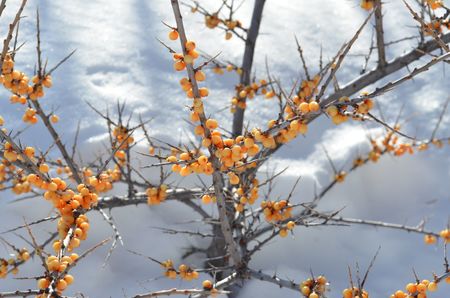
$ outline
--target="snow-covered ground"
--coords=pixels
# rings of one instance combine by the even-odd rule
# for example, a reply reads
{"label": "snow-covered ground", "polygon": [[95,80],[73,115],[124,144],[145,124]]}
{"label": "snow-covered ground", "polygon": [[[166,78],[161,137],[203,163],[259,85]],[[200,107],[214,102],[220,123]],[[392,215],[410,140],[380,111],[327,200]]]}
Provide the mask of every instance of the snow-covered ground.
{"label": "snow-covered ground", "polygon": [[[71,144],[77,123],[81,121],[80,143],[85,159],[92,158],[106,137],[105,123],[87,106],[86,101],[102,110],[115,105],[118,100],[127,103],[127,110],[146,119],[154,118],[150,125],[151,135],[176,142],[191,129],[186,122],[188,101],[177,85],[181,75],[173,71],[171,55],[155,38],[167,41],[167,29],[161,22],[174,23],[169,1],[112,0],[80,1],[29,1],[21,27],[20,40],[27,42],[16,57],[18,67],[29,74],[33,72],[35,60],[35,9],[40,6],[43,51],[52,66],[75,48],[76,54],[53,74],[54,86],[41,102],[47,109],[54,108],[61,119],[57,127],[66,143]],[[414,279],[413,267],[421,278],[431,278],[431,272],[442,272],[443,246],[425,246],[420,235],[368,227],[331,227],[297,228],[294,237],[276,240],[252,260],[252,267],[299,281],[308,277],[310,269],[316,274],[326,274],[331,284],[330,297],[340,297],[341,290],[348,286],[347,265],[354,267],[357,262],[365,269],[380,245],[381,250],[366,286],[372,297],[385,297]],[[426,228],[437,231],[447,226],[449,215],[450,148],[446,147],[400,158],[383,157],[377,164],[358,169],[326,196],[321,207],[325,211],[344,208],[342,215],[414,225],[426,218]],[[129,253],[127,248],[160,259],[173,258],[178,264],[180,254],[190,245],[205,242],[188,237],[164,235],[154,227],[182,227],[194,217],[180,204],[168,203],[157,207],[135,206],[111,211],[124,238],[125,247],[118,247],[105,267],[101,267],[109,247],[101,248],[73,270],[76,281],[67,291],[69,295],[81,292],[90,297],[129,297],[136,293],[166,288],[199,286],[201,281],[189,283],[160,278],[162,270],[159,266]],[[257,74],[264,75],[266,59],[273,74],[288,86],[297,79],[302,70],[295,43],[294,34],[299,38],[311,70],[317,70],[321,45],[324,59],[330,59],[345,41],[349,40],[367,15],[356,0],[301,0],[291,1],[267,0],[254,63]],[[355,122],[336,127],[323,117],[311,124],[307,137],[300,137],[280,150],[265,170],[289,168],[276,184],[275,193],[281,197],[288,192],[298,176],[303,176],[296,195],[298,201],[312,200],[315,185],[326,185],[332,173],[321,146],[326,147],[338,167],[348,165],[352,157],[367,150],[367,130]],[[449,95],[448,66],[437,65],[428,72],[377,99],[386,119],[392,122],[404,103],[404,115],[414,116],[407,128],[410,134],[427,137],[431,134],[442,105]],[[191,14],[187,8],[183,7],[188,35],[204,51],[213,55],[220,52],[220,58],[240,64],[244,45],[236,38],[225,42],[222,32],[206,29],[200,15]],[[0,195],[0,231],[21,223],[42,217],[50,213],[48,203],[39,199],[8,205],[14,196],[3,191]],[[401,1],[387,0],[384,5],[386,41],[416,34],[413,21]],[[229,103],[237,78],[236,74],[226,74],[222,77],[210,73],[206,82],[211,92],[206,103],[207,112],[213,113]],[[256,281],[245,283],[240,297],[299,297],[299,293]],[[246,113],[252,125],[263,125],[277,112],[272,101],[254,99]],[[1,92],[0,113],[11,127],[23,127],[20,118],[24,107],[9,105],[8,94]],[[91,214],[93,228],[82,248],[87,248],[112,234],[110,228],[97,214]],[[350,56],[337,76],[342,85],[357,76],[364,62],[364,57]],[[40,124],[24,132],[23,138],[28,144],[45,149],[52,142]],[[35,287],[35,281],[0,280],[0,291]],[[351,54],[365,54],[372,34],[372,28],[366,27]],[[410,50],[416,41],[407,41],[388,48],[388,60]],[[249,23],[253,1],[245,1],[237,15],[246,27]],[[40,275],[42,270],[37,261],[21,267],[20,276]],[[450,136],[450,119],[447,112],[437,136]],[[3,29],[11,18],[17,1],[12,1],[1,21]],[[226,110],[217,114],[218,121],[231,126],[231,114]],[[55,230],[54,223],[35,228],[44,240],[45,232]],[[447,284],[433,297],[447,297],[450,289]],[[202,1],[207,7],[216,7],[220,1]],[[187,260],[193,264],[199,263],[200,255]],[[387,80],[406,73],[404,69]],[[8,251],[0,249],[0,257]],[[9,234],[8,239],[20,241]],[[381,130],[370,128],[373,133]]]}

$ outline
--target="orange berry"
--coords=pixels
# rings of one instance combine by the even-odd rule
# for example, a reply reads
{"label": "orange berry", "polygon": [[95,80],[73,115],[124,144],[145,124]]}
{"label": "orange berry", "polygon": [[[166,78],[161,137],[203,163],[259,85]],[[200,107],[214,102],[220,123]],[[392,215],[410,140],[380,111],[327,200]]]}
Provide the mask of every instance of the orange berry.
{"label": "orange berry", "polygon": [[47,164],[43,163],[41,165],[40,163],[39,170],[39,171],[43,173],[47,173],[49,170],[49,166]]}
{"label": "orange berry", "polygon": [[172,163],[177,162],[177,158],[176,157],[172,155],[172,156],[167,157],[166,160],[167,162]]}
{"label": "orange berry", "polygon": [[203,204],[207,204],[211,203],[212,200],[210,195],[205,194],[205,195],[202,196],[202,202]]}
{"label": "orange berry", "polygon": [[424,242],[427,244],[433,244],[437,242],[437,240],[435,236],[431,235],[425,235],[424,238]]}
{"label": "orange berry", "polygon": [[188,52],[195,49],[196,45],[195,46],[195,42],[191,41],[187,41],[185,45],[185,47]]}
{"label": "orange berry", "polygon": [[295,222],[293,221],[289,221],[286,225],[287,229],[291,230],[294,229],[295,225]]}
{"label": "orange berry", "polygon": [[183,166],[180,170],[180,172],[179,172],[181,176],[187,176],[191,174],[191,171],[189,167],[185,166]]}
{"label": "orange berry", "polygon": [[191,159],[191,157],[189,153],[185,152],[184,152],[180,154],[180,160],[187,161]]}
{"label": "orange berry", "polygon": [[312,112],[316,112],[320,110],[320,106],[316,101],[312,101],[307,105],[309,106],[309,110]]}
{"label": "orange berry", "polygon": [[203,87],[204,88],[199,88],[199,93],[200,97],[207,97],[209,94],[209,90],[207,88]]}
{"label": "orange berry", "polygon": [[178,39],[179,35],[177,31],[176,30],[172,30],[169,34],[168,36],[170,40],[174,40]]}
{"label": "orange berry", "polygon": [[58,280],[56,287],[59,291],[62,291],[66,289],[67,287],[67,282],[63,279],[59,279],[61,280]]}
{"label": "orange berry", "polygon": [[412,283],[408,283],[405,288],[407,292],[408,291],[410,293],[415,293],[417,290],[417,285]]}
{"label": "orange berry", "polygon": [[74,277],[72,275],[68,274],[67,273],[64,277],[64,280],[67,284],[68,285],[72,284],[74,280]]}
{"label": "orange berry", "polygon": [[433,292],[435,292],[437,289],[437,283],[435,282],[430,282],[427,287],[428,291]]}
{"label": "orange berry", "polygon": [[234,173],[232,172],[230,172],[228,173],[230,184],[235,185],[239,184],[240,180],[238,176]]}
{"label": "orange berry", "polygon": [[204,72],[200,70],[199,70],[195,72],[195,79],[198,81],[204,81],[206,78],[206,76]]}
{"label": "orange berry", "polygon": [[201,156],[200,156],[197,160],[200,165],[206,165],[206,164],[208,161],[208,157],[204,155],[203,155]]}
{"label": "orange berry", "polygon": [[218,123],[217,120],[213,119],[207,119],[205,125],[206,123],[206,127],[211,130],[214,129],[215,129],[218,127]]}
{"label": "orange berry", "polygon": [[305,102],[302,102],[299,106],[300,111],[305,114],[309,112],[310,110],[309,104]]}
{"label": "orange berry", "polygon": [[58,116],[54,114],[50,117],[50,121],[53,123],[57,123],[59,120],[59,116]]}
{"label": "orange berry", "polygon": [[184,61],[178,61],[174,63],[174,69],[177,71],[181,71],[185,69],[186,67],[186,65]]}
{"label": "orange berry", "polygon": [[24,154],[28,157],[30,158],[34,156],[35,152],[35,149],[32,147],[26,147],[24,150]]}
{"label": "orange berry", "polygon": [[49,287],[50,283],[50,281],[45,278],[42,278],[38,280],[37,285],[39,289],[45,289]]}
{"label": "orange berry", "polygon": [[204,280],[202,283],[203,289],[207,290],[211,290],[213,287],[213,283],[209,280]]}
{"label": "orange berry", "polygon": [[306,286],[301,286],[301,293],[306,296],[310,296],[308,295],[312,292],[311,291],[310,287]]}

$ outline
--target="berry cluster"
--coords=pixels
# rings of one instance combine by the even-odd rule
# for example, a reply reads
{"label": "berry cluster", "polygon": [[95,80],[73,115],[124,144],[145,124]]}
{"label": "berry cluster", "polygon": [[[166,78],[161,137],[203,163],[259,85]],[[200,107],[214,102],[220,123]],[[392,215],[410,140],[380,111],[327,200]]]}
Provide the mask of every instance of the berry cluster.
{"label": "berry cluster", "polygon": [[[366,98],[360,102],[355,104],[352,104],[349,98],[345,96],[340,98],[337,105],[332,105],[327,107],[326,112],[330,116],[333,123],[337,125],[347,121],[350,115],[354,120],[361,120],[365,114],[366,114],[374,107],[374,103],[372,99]],[[349,111],[349,107],[353,108]],[[366,94],[364,93],[361,95],[363,96]]]}
{"label": "berry cluster", "polygon": [[323,297],[324,294],[326,290],[327,284],[327,279],[323,276],[319,276],[316,278],[309,278],[301,283],[299,287],[301,292],[305,297],[310,298],[318,298]]}
{"label": "berry cluster", "polygon": [[128,128],[122,125],[119,125],[114,127],[113,132],[113,137],[115,138],[116,144],[115,146],[119,146],[119,149],[123,149],[121,150],[127,149],[130,145],[134,143],[134,139],[130,132]]}
{"label": "berry cluster", "polygon": [[182,264],[178,267],[178,271],[174,268],[173,261],[169,259],[161,263],[162,267],[166,270],[164,275],[168,278],[171,279],[176,279],[178,275],[182,280],[190,281],[194,279],[198,279],[199,275],[199,273],[189,266],[184,264]]}
{"label": "berry cluster", "polygon": [[[245,109],[246,107],[246,103],[244,99],[248,98],[249,99],[253,99],[259,92],[265,96],[265,98],[270,99],[275,95],[273,90],[267,92],[267,86],[268,84],[266,80],[260,80],[260,83],[254,82],[246,87],[241,84],[237,85],[235,88],[237,96],[233,97],[231,101],[231,108],[230,110],[233,114],[236,110],[236,108]],[[231,65],[227,66],[227,70],[231,71],[233,69]]]}
{"label": "berry cluster", "polygon": [[429,5],[432,10],[434,10],[442,7],[443,5],[443,1],[441,0],[426,0],[427,4]]}
{"label": "berry cluster", "polygon": [[148,199],[147,201],[148,205],[158,205],[166,199],[168,186],[164,184],[163,184],[158,187],[153,187],[147,188],[146,193]]}
{"label": "berry cluster", "polygon": [[357,298],[355,297],[364,298],[369,298],[369,295],[367,291],[363,289],[360,289],[356,287],[351,287],[353,288],[347,288],[343,290],[342,295],[343,298]]}
{"label": "berry cluster", "polygon": [[29,260],[30,259],[30,255],[27,249],[25,248],[21,248],[23,249],[15,249],[16,253],[14,258],[9,258],[8,260],[1,258],[0,259],[0,278],[6,278],[6,277],[9,271],[10,272],[14,274],[18,274],[18,267],[17,267],[19,262],[25,262]]}
{"label": "berry cluster", "polygon": [[[47,257],[46,262],[46,266],[49,272],[47,276],[41,278],[37,281],[37,285],[39,289],[44,291],[51,286],[56,290],[56,295],[61,295],[68,285],[72,284],[74,280],[73,276],[69,274],[62,274],[67,271],[68,266],[74,263],[78,258],[77,254],[74,253],[69,256],[64,256],[60,259],[56,256],[52,255]],[[36,296],[38,298],[47,297],[47,294],[43,294]]]}
{"label": "berry cluster", "polygon": [[287,237],[288,233],[288,231],[292,231],[295,228],[296,224],[294,221],[290,221],[286,223],[286,225],[280,228],[279,233],[280,237],[284,238]]}
{"label": "berry cluster", "polygon": [[[80,245],[81,241],[87,239],[87,233],[90,228],[89,220],[83,213],[76,218],[74,223],[67,220],[71,217],[64,220],[63,217],[58,223],[58,230],[60,234],[60,238],[62,239],[66,237],[68,232],[69,232],[70,228],[74,228],[71,239],[68,244],[67,249],[69,252],[76,248]],[[53,248],[55,252],[59,252],[62,247],[62,240],[58,240],[53,243]],[[72,227],[73,223],[76,226]]]}
{"label": "berry cluster", "polygon": [[101,193],[106,192],[112,189],[113,187],[113,183],[119,181],[121,176],[121,174],[120,169],[116,168],[113,170],[109,169],[103,172],[99,175],[97,176],[93,176],[89,177],[88,182],[88,186],[94,190],[96,191],[94,192]]}
{"label": "berry cluster", "polygon": [[187,176],[193,173],[211,175],[214,170],[211,162],[209,162],[208,157],[195,151],[189,152],[183,152],[178,155],[177,152],[171,152],[176,154],[170,156],[166,158],[167,162],[172,163],[172,171],[179,173],[182,176]]}
{"label": "berry cluster", "polygon": [[266,221],[271,222],[277,222],[285,220],[291,217],[292,207],[288,202],[287,200],[281,200],[277,202],[273,201],[262,201],[261,203],[261,207],[265,216]]}
{"label": "berry cluster", "polygon": [[415,282],[416,283],[408,283],[405,287],[405,291],[398,290],[393,294],[389,297],[392,298],[406,298],[411,297],[422,298],[426,298],[427,296],[427,292],[433,292],[437,291],[437,287],[438,283],[434,281],[430,281],[425,279],[424,280]]}
{"label": "berry cluster", "polygon": [[224,69],[228,71],[227,72],[235,71],[238,75],[241,75],[243,73],[242,68],[239,67],[231,64],[222,64],[216,61],[212,61],[212,62],[214,65],[214,67],[212,69],[213,73],[220,75],[224,74]]}
{"label": "berry cluster", "polygon": [[225,19],[221,19],[218,14],[219,13],[214,13],[212,14],[206,14],[205,17],[205,24],[207,28],[212,29],[213,29],[217,27],[221,24],[223,24],[226,28],[225,35],[225,39],[228,40],[232,38],[232,32],[230,32],[236,28],[242,28],[242,24],[239,20]]}
{"label": "berry cluster", "polygon": [[251,180],[251,184],[249,185],[242,184],[237,188],[235,192],[238,197],[238,203],[235,204],[235,210],[238,212],[243,212],[244,209],[247,204],[253,205],[258,198],[259,194],[258,193],[259,183],[258,179],[255,178]]}
{"label": "berry cluster", "polygon": [[186,64],[193,64],[195,60],[199,57],[199,53],[195,50],[196,46],[195,42],[191,41],[187,41],[185,45],[185,48],[187,53],[188,54],[184,55],[180,53],[175,53],[173,54],[174,64],[174,69],[177,71],[181,71],[185,69],[186,68]]}

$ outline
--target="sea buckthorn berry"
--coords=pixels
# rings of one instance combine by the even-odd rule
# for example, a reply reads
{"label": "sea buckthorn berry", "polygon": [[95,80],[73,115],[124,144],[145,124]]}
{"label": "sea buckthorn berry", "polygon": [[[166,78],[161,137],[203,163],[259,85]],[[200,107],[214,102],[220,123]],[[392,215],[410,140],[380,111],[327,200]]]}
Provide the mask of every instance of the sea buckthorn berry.
{"label": "sea buckthorn berry", "polygon": [[301,286],[301,292],[303,295],[308,297],[311,292],[311,291],[310,287],[306,286]]}
{"label": "sea buckthorn berry", "polygon": [[206,78],[206,76],[204,72],[200,70],[199,70],[195,72],[195,79],[198,81],[204,81]]}
{"label": "sea buckthorn berry", "polygon": [[319,298],[319,295],[317,293],[313,292],[307,297],[312,298]]}
{"label": "sea buckthorn berry", "polygon": [[172,163],[177,162],[177,160],[176,156],[170,155],[172,156],[167,157],[166,160],[168,162]]}
{"label": "sea buckthorn berry", "polygon": [[209,119],[205,121],[207,122],[205,123],[207,128],[211,130],[216,129],[218,127],[218,123],[217,120],[213,119]]}
{"label": "sea buckthorn berry", "polygon": [[191,169],[187,166],[183,166],[180,170],[180,172],[179,172],[181,176],[185,176],[183,177],[190,175],[192,173]]}
{"label": "sea buckthorn berry", "polygon": [[360,6],[362,6],[360,7],[366,10],[370,10],[373,9],[374,5],[374,0],[361,0]]}
{"label": "sea buckthorn berry", "polygon": [[424,242],[427,244],[435,244],[437,241],[436,237],[432,235],[425,235],[424,238]]}
{"label": "sea buckthorn berry", "polygon": [[193,111],[192,111],[190,115],[190,117],[191,121],[196,122],[198,122],[200,119],[199,114],[197,112]]}
{"label": "sea buckthorn berry", "polygon": [[442,7],[443,3],[442,4],[442,0],[427,0],[427,2],[431,9],[434,10],[438,8]]}
{"label": "sea buckthorn berry", "polygon": [[63,279],[59,279],[61,280],[58,280],[56,287],[59,291],[62,291],[66,289],[67,287],[67,282]]}
{"label": "sea buckthorn berry", "polygon": [[200,165],[206,165],[208,161],[208,157],[204,155],[201,155],[197,160]]}
{"label": "sea buckthorn berry", "polygon": [[234,173],[233,172],[229,172],[228,175],[230,183],[230,184],[235,185],[239,184],[240,180],[238,176]]}
{"label": "sea buckthorn berry", "polygon": [[414,294],[417,290],[417,285],[412,283],[408,283],[405,288],[406,290],[407,291],[412,294],[413,292]]}
{"label": "sea buckthorn berry", "polygon": [[304,115],[305,114],[310,112],[310,108],[308,103],[304,102],[302,102],[299,106],[300,113],[301,111]]}
{"label": "sea buckthorn berry", "polygon": [[49,169],[49,166],[47,164],[43,163],[39,165],[39,171],[43,173],[48,173]]}
{"label": "sea buckthorn berry", "polygon": [[59,120],[59,116],[58,116],[54,114],[50,117],[50,121],[53,123],[57,123]]}
{"label": "sea buckthorn berry", "polygon": [[203,136],[204,136],[205,132],[204,128],[202,127],[204,126],[198,125],[194,128],[194,132],[196,135]]}
{"label": "sea buckthorn berry", "polygon": [[191,157],[189,153],[185,152],[184,152],[180,154],[180,160],[187,161],[191,159]]}
{"label": "sea buckthorn berry", "polygon": [[31,158],[33,157],[35,153],[35,149],[32,147],[27,147],[24,149],[24,153],[27,157]]}
{"label": "sea buckthorn berry", "polygon": [[291,230],[295,228],[295,224],[296,225],[294,221],[289,221],[286,225],[287,229]]}
{"label": "sea buckthorn berry", "polygon": [[189,52],[188,50],[188,55],[192,57],[193,59],[197,59],[199,57],[199,53],[198,52],[194,50],[190,50]]}
{"label": "sea buckthorn berry", "polygon": [[177,71],[181,71],[185,69],[186,67],[186,65],[184,61],[178,61],[174,63],[174,69]]}
{"label": "sea buckthorn berry", "polygon": [[279,232],[280,237],[284,237],[283,238],[288,236],[288,230],[286,229],[281,229]]}
{"label": "sea buckthorn berry", "polygon": [[195,43],[196,42],[191,41],[187,41],[185,45],[186,50],[189,51],[194,50],[196,46]]}
{"label": "sea buckthorn berry", "polygon": [[312,112],[316,112],[320,110],[320,106],[316,101],[312,101],[307,105],[309,106],[309,110]]}
{"label": "sea buckthorn berry", "polygon": [[275,92],[272,90],[270,91],[269,91],[265,94],[265,98],[268,99],[270,99],[274,97],[275,96]]}
{"label": "sea buckthorn berry", "polygon": [[449,229],[446,229],[442,230],[439,234],[442,239],[443,239],[445,243],[449,243],[450,241],[450,231]]}
{"label": "sea buckthorn berry", "polygon": [[72,275],[68,274],[67,273],[64,277],[64,280],[67,284],[68,285],[72,284],[74,280],[74,277]]}
{"label": "sea buckthorn berry", "polygon": [[208,204],[212,202],[211,196],[207,194],[203,195],[201,199],[202,199],[202,203],[204,204]]}
{"label": "sea buckthorn berry", "polygon": [[327,107],[326,111],[329,116],[333,117],[337,115],[339,111],[337,107],[333,105],[330,105],[332,106]]}
{"label": "sea buckthorn berry", "polygon": [[52,86],[52,79],[50,75],[47,75],[47,76],[43,78],[42,83],[43,86],[47,88],[51,88]]}
{"label": "sea buckthorn berry", "polygon": [[199,93],[200,97],[207,97],[209,94],[209,90],[207,88],[203,87],[201,88],[199,88]]}
{"label": "sea buckthorn berry", "polygon": [[50,286],[50,282],[49,280],[45,278],[40,278],[42,279],[39,279],[37,283],[37,287],[40,289],[46,289]]}
{"label": "sea buckthorn berry", "polygon": [[174,40],[178,39],[179,35],[177,31],[178,30],[172,30],[169,34],[168,36],[170,40]]}
{"label": "sea buckthorn berry", "polygon": [[430,282],[427,286],[428,291],[433,292],[437,291],[437,283],[435,282]]}
{"label": "sea buckthorn berry", "polygon": [[202,282],[202,286],[204,290],[211,290],[213,287],[213,283],[209,280],[205,280]]}

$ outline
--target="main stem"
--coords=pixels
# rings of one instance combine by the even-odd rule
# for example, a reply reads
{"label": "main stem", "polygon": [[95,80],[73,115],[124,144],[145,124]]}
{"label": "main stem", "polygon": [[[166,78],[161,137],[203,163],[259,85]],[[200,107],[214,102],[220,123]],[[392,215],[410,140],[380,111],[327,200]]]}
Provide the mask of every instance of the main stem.
{"label": "main stem", "polygon": [[[242,73],[240,79],[240,83],[244,86],[248,86],[250,83],[250,79],[253,60],[256,42],[258,36],[265,0],[255,0],[251,23],[246,40],[245,44],[245,48],[242,66]],[[232,132],[234,137],[242,134],[244,118],[245,109],[237,107],[235,112],[233,116],[233,123]],[[245,103],[246,99],[239,99]]]}

